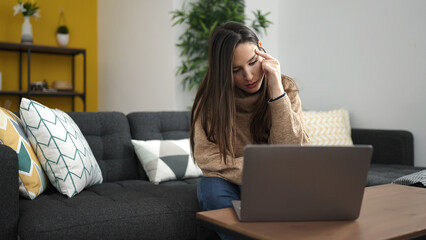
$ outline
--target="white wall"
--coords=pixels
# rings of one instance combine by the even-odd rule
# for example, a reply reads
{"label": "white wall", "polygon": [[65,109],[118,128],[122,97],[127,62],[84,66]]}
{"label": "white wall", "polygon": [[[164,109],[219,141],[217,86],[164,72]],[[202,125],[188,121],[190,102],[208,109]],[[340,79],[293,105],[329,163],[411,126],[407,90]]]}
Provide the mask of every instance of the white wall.
{"label": "white wall", "polygon": [[[180,110],[185,111],[189,110],[192,106],[193,102],[195,98],[196,90],[198,90],[194,88],[190,91],[187,90],[187,86],[185,89],[182,83],[183,78],[181,75],[177,76],[175,75],[173,80],[175,81],[175,110]],[[184,23],[174,26],[173,28],[174,42],[173,41],[174,49],[174,66],[173,70],[175,73],[177,69],[181,64],[181,59],[180,57],[181,49],[175,45],[179,42],[179,38],[188,26]],[[185,9],[188,9],[190,3],[196,0],[173,0],[173,10],[181,10],[183,5],[185,4]]]}
{"label": "white wall", "polygon": [[172,27],[171,12],[176,9],[181,9],[184,0],[124,0],[120,1],[110,0],[98,0],[98,14],[99,90],[99,111],[121,111],[125,113],[136,111],[150,111],[187,110],[191,106],[195,95],[195,91],[189,92],[183,89],[180,78],[175,76],[176,69],[180,62],[179,55],[181,50],[175,46],[180,34],[183,30],[183,26]]}
{"label": "white wall", "polygon": [[99,111],[120,111],[127,113],[134,111],[146,111],[175,110],[175,105],[174,56],[174,39],[169,12],[173,10],[173,0],[164,1],[152,0],[125,0],[121,1],[109,0],[98,0],[98,22],[99,102]]}
{"label": "white wall", "polygon": [[397,0],[378,0],[374,1],[364,0],[319,0],[285,0],[279,2],[280,15],[279,24],[280,60],[286,74],[295,77],[302,89],[301,96],[304,109],[325,110],[343,107],[349,110],[352,127],[390,129],[403,129],[411,131],[414,135],[415,147],[415,166],[426,166],[426,93],[426,1],[420,0],[401,1]]}

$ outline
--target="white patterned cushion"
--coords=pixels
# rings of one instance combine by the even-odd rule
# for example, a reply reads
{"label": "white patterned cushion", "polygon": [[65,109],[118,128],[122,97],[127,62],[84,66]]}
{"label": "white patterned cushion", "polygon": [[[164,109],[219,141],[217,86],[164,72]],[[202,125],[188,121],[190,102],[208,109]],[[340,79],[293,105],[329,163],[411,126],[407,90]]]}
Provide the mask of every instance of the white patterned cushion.
{"label": "white patterned cushion", "polygon": [[19,163],[19,192],[21,196],[31,199],[35,198],[45,190],[47,185],[47,179],[40,165],[40,163],[29,142],[18,117],[10,111],[0,107],[0,143],[8,146],[15,150],[17,154]]}
{"label": "white patterned cushion", "polygon": [[403,176],[397,179],[392,182],[394,184],[409,185],[413,185],[420,184],[424,187],[426,187],[426,170],[422,170],[408,175]]}
{"label": "white patterned cushion", "polygon": [[189,139],[184,139],[180,140],[154,140],[148,141],[136,140],[132,140],[137,155],[150,181],[151,182],[157,184],[164,181],[173,180],[177,180],[202,176],[202,173],[200,169],[193,160],[190,149]]}
{"label": "white patterned cushion", "polygon": [[306,129],[310,137],[310,141],[311,145],[353,145],[351,137],[351,130],[348,111],[342,108],[341,109],[328,111],[303,111]]}
{"label": "white patterned cushion", "polygon": [[86,140],[78,127],[72,119],[65,113],[57,109],[53,110],[35,101],[24,98],[22,98],[20,109],[20,115],[30,142],[37,155],[42,166],[50,181],[58,191],[67,196],[71,197],[82,191],[86,187],[103,182],[101,171]]}

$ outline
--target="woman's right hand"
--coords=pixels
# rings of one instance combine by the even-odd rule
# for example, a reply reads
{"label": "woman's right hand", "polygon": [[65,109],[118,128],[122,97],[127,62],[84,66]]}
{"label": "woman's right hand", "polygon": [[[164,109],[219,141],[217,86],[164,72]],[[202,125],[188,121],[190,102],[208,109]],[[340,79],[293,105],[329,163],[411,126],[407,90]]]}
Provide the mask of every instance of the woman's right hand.
{"label": "woman's right hand", "polygon": [[262,68],[268,80],[268,85],[270,93],[272,99],[276,98],[284,94],[284,87],[283,87],[281,79],[280,64],[278,60],[270,55],[257,49],[255,49],[255,53],[262,58],[261,59]]}

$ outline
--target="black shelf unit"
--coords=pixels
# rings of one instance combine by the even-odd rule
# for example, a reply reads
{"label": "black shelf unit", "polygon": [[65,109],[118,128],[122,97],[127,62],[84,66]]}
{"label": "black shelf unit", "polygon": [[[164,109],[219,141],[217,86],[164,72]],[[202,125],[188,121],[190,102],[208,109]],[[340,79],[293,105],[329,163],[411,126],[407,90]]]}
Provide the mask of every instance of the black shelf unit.
{"label": "black shelf unit", "polygon": [[[19,52],[19,91],[0,91],[0,95],[17,95],[21,97],[26,97],[30,99],[32,95],[33,96],[53,96],[57,97],[64,96],[72,97],[72,111],[75,111],[75,98],[78,97],[82,99],[83,103],[83,110],[86,111],[86,49],[58,47],[41,45],[25,44],[14,43],[4,42],[0,42],[0,51],[6,51]],[[34,54],[66,55],[72,57],[72,91],[54,91],[56,92],[48,91],[34,91],[30,90],[31,76],[31,55]],[[83,57],[83,92],[75,92],[75,56],[79,55],[80,53]],[[24,53],[28,54],[27,55],[27,81],[28,85],[27,90],[23,90],[22,85],[22,61]]]}

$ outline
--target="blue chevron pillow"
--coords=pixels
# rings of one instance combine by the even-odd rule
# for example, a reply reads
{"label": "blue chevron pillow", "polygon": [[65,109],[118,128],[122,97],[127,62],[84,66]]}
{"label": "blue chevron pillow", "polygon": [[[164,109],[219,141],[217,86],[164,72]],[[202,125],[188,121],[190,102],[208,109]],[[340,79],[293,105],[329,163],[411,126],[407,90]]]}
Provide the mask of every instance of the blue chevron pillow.
{"label": "blue chevron pillow", "polygon": [[72,119],[65,113],[57,109],[53,110],[35,101],[24,98],[22,98],[20,106],[20,113],[23,124],[29,140],[40,162],[43,169],[51,182],[58,191],[67,196],[71,197],[81,192],[84,188],[95,184],[102,183],[103,180],[101,171],[97,162],[86,140],[78,127]]}

